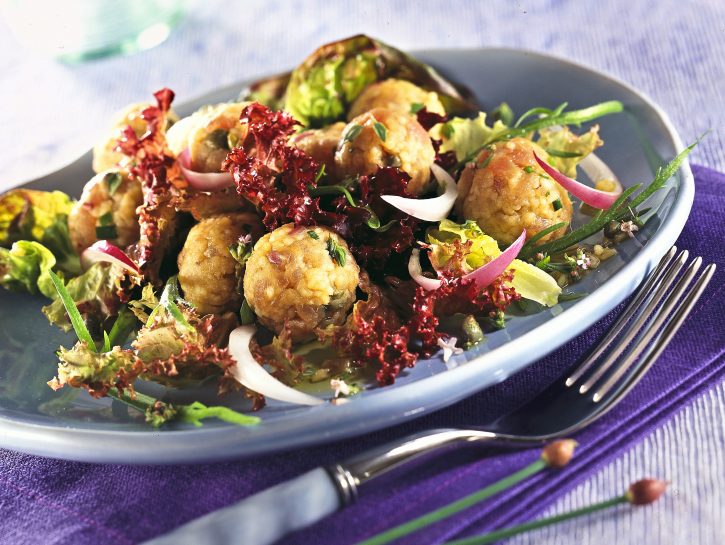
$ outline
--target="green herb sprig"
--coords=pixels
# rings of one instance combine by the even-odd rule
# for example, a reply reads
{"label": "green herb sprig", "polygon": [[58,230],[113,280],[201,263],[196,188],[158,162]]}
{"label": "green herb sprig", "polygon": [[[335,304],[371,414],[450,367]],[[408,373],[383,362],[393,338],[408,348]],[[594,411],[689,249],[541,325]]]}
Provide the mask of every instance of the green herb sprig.
{"label": "green herb sprig", "polygon": [[[460,162],[459,167],[475,159],[482,149],[497,141],[506,140],[520,136],[525,136],[538,130],[555,125],[579,125],[606,115],[622,112],[624,108],[620,101],[613,100],[600,103],[580,110],[564,111],[569,103],[563,103],[553,110],[539,107],[525,112],[518,120],[514,126],[492,133],[491,138]],[[535,115],[539,117],[524,124],[525,120]]]}

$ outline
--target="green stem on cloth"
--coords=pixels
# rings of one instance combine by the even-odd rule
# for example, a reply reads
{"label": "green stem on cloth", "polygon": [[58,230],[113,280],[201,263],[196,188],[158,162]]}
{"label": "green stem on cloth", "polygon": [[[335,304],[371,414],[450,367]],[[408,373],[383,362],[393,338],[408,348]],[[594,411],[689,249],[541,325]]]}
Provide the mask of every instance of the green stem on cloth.
{"label": "green stem on cloth", "polygon": [[417,531],[439,521],[449,517],[496,494],[509,488],[529,477],[546,468],[548,464],[543,460],[539,459],[528,466],[486,487],[463,498],[431,512],[362,541],[357,545],[382,545]]}
{"label": "green stem on cloth", "polygon": [[537,529],[582,516],[586,515],[624,503],[628,503],[628,499],[625,494],[611,499],[576,510],[547,518],[529,522],[507,528],[497,530],[481,535],[448,542],[444,545],[484,545],[489,544],[529,531]]}

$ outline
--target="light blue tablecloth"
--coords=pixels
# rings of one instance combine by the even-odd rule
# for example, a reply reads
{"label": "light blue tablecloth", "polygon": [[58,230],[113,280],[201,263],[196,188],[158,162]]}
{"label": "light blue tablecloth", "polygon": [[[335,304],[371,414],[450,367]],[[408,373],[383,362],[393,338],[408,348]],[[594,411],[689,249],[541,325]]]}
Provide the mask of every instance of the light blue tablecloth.
{"label": "light blue tablecloth", "polygon": [[[136,55],[67,67],[22,51],[0,23],[0,189],[61,166],[90,147],[115,111],[127,103],[147,99],[152,91],[164,85],[174,89],[180,102],[209,90],[245,78],[286,70],[323,42],[363,31],[402,48],[509,46],[540,50],[569,58],[610,73],[646,92],[668,112],[685,141],[691,141],[709,128],[711,132],[694,153],[691,161],[725,171],[725,3],[717,0],[689,2],[671,0],[651,1],[418,1],[262,1],[227,2],[209,0],[191,4],[190,15],[161,47]],[[656,508],[599,516],[514,539],[515,544],[607,544],[641,543],[706,545],[725,542],[723,508],[725,501],[725,387],[720,384],[639,445],[560,501],[551,511],[558,512],[618,493],[632,479],[647,475],[664,476],[672,481],[672,493]]]}

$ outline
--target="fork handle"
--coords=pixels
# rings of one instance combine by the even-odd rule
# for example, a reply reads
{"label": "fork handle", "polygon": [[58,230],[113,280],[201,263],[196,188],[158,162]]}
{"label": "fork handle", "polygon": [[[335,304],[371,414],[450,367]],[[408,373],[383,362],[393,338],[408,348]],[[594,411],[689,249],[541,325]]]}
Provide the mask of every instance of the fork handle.
{"label": "fork handle", "polygon": [[469,443],[491,442],[522,446],[536,445],[542,442],[534,438],[523,438],[479,430],[446,428],[428,431],[406,437],[367,451],[348,460],[327,468],[338,490],[343,507],[356,501],[358,493],[358,486],[370,480],[422,456],[437,452],[448,447]]}

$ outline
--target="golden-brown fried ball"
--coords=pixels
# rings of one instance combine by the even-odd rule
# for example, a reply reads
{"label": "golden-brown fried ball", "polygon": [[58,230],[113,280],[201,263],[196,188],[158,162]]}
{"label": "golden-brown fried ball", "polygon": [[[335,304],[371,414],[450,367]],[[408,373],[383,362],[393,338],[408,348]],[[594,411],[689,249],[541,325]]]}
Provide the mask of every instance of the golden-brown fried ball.
{"label": "golden-brown fried ball", "polygon": [[122,170],[109,170],[95,175],[85,186],[79,201],[75,203],[69,215],[68,221],[70,237],[76,251],[80,253],[99,239],[105,239],[122,248],[139,241],[140,229],[137,208],[143,201],[141,185],[137,179],[132,179]]}
{"label": "golden-brown fried ball", "polygon": [[408,191],[415,195],[421,195],[429,189],[431,179],[430,168],[435,159],[435,152],[428,134],[413,117],[405,113],[378,108],[365,113],[353,119],[345,128],[335,156],[336,170],[340,176],[369,175],[374,173],[381,167],[395,166],[410,175],[411,179],[408,185]]}
{"label": "golden-brown fried ball", "polygon": [[[117,114],[114,119],[111,128],[105,138],[94,147],[93,152],[93,170],[97,173],[114,168],[125,159],[125,155],[114,150],[117,145],[118,140],[122,135],[123,130],[130,125],[139,138],[147,131],[147,122],[141,118],[141,112],[151,104],[147,103],[137,103],[128,106]],[[179,119],[177,114],[171,109],[167,115],[167,129],[175,123]]]}
{"label": "golden-brown fried ball", "polygon": [[[547,158],[546,152],[530,140],[523,138],[516,138],[491,145],[492,150],[482,150],[475,162],[466,166],[461,175],[458,185],[459,193],[455,209],[460,219],[475,220],[483,231],[502,243],[507,244],[513,242],[526,228],[528,239],[549,226],[562,222],[570,223],[572,216],[572,205],[567,191],[543,172],[536,162],[533,153],[534,149],[543,160]],[[566,232],[566,226],[543,237],[542,242],[559,238]]]}
{"label": "golden-brown fried ball", "polygon": [[231,255],[230,247],[234,247],[245,237],[247,248],[251,248],[253,238],[262,231],[260,221],[256,215],[240,213],[236,214],[232,213],[208,218],[201,221],[190,230],[177,262],[179,268],[178,279],[186,299],[194,305],[201,314],[217,314],[227,311],[238,311],[242,303],[241,282],[245,267]]}
{"label": "golden-brown fried ball", "polygon": [[369,84],[351,105],[348,114],[348,121],[365,112],[377,108],[384,108],[404,113],[410,115],[414,114],[412,108],[414,104],[419,104],[425,107],[429,112],[444,115],[446,112],[436,93],[427,91],[408,81],[395,79],[389,79]]}
{"label": "golden-brown fried ball", "polygon": [[291,224],[287,224],[263,236],[257,243],[247,264],[244,280],[244,293],[247,301],[262,323],[278,334],[287,326],[294,342],[312,338],[315,329],[331,324],[342,324],[355,300],[360,270],[343,239],[324,227],[296,228]]}
{"label": "golden-brown fried ball", "polygon": [[338,122],[323,128],[306,130],[292,137],[290,141],[291,145],[302,150],[320,164],[325,166],[325,171],[331,179],[336,179],[335,155],[341,136],[345,126],[345,122]]}
{"label": "golden-brown fried ball", "polygon": [[188,148],[190,156],[191,169],[198,172],[220,172],[222,163],[231,149],[243,142],[247,135],[247,126],[240,122],[241,112],[250,102],[224,103],[212,106],[205,106],[190,116],[183,119],[170,128],[167,134],[167,140],[170,150],[177,156]]}

